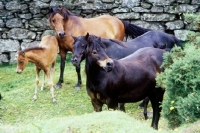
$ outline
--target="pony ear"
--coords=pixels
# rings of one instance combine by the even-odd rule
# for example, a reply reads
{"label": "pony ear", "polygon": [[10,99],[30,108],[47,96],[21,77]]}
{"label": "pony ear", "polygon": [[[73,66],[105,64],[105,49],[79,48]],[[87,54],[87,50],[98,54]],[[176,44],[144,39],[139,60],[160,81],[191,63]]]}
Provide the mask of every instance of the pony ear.
{"label": "pony ear", "polygon": [[20,55],[23,57],[25,57],[25,52],[21,52],[19,51],[17,52],[19,56]]}
{"label": "pony ear", "polygon": [[73,36],[71,37],[75,40],[73,41],[76,41],[77,37]]}
{"label": "pony ear", "polygon": [[101,41],[101,37],[99,37],[98,40]]}
{"label": "pony ear", "polygon": [[87,40],[90,45],[92,42],[92,41],[91,37],[88,37]]}
{"label": "pony ear", "polygon": [[89,35],[88,31],[85,37],[86,40],[88,40]]}

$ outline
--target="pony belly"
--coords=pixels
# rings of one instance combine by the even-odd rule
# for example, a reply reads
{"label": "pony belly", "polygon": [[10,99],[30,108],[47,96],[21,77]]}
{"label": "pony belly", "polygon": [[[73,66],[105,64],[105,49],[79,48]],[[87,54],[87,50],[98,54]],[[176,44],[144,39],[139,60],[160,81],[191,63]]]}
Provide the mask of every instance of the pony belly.
{"label": "pony belly", "polygon": [[125,94],[127,95],[122,95],[118,96],[118,97],[117,101],[123,103],[128,103],[137,102],[142,100],[149,95],[141,95],[129,94]]}

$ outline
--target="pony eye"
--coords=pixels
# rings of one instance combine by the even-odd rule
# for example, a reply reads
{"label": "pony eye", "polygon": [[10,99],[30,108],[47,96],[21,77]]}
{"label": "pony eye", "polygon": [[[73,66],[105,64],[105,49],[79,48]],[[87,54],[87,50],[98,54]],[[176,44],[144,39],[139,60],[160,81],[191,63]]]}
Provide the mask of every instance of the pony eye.
{"label": "pony eye", "polygon": [[94,50],[93,49],[92,54],[97,54],[97,52],[98,51]]}
{"label": "pony eye", "polygon": [[55,20],[52,20],[53,23],[55,23]]}

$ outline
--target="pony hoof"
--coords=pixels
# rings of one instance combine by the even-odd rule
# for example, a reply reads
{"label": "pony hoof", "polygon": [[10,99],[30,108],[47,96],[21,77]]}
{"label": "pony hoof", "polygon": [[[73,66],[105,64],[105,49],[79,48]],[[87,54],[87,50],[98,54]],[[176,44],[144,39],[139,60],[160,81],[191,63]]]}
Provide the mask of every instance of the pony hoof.
{"label": "pony hoof", "polygon": [[75,86],[75,90],[80,90],[81,87],[79,86]]}
{"label": "pony hoof", "polygon": [[138,109],[143,109],[145,107],[139,106],[138,105]]}
{"label": "pony hoof", "polygon": [[32,101],[34,102],[38,99],[33,99]]}
{"label": "pony hoof", "polygon": [[58,84],[54,86],[55,89],[59,89],[63,86],[60,84],[59,86]]}

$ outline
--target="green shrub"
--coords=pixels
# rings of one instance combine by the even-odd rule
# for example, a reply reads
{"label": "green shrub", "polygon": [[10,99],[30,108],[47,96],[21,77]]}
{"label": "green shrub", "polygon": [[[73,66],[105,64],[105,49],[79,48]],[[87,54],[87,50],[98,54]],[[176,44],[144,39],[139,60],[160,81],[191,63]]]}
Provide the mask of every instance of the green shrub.
{"label": "green shrub", "polygon": [[177,47],[173,49],[173,51],[164,55],[165,60],[163,64],[164,69],[165,67],[165,72],[160,74],[157,78],[157,85],[160,86],[164,87],[166,90],[165,94],[165,98],[162,104],[163,109],[162,112],[163,116],[168,119],[170,127],[174,128],[178,126],[183,123],[192,122],[200,118],[200,94],[200,88],[200,49],[197,49],[195,45],[190,45],[192,46],[185,46],[185,47],[184,51]]}
{"label": "green shrub", "polygon": [[[200,119],[200,47],[200,33],[196,32],[189,32],[187,36],[188,36],[189,40],[184,46],[184,50],[178,47],[173,47],[172,51],[164,54],[164,61],[162,66],[165,70],[164,72],[157,76],[156,81],[157,79],[157,86],[162,86],[166,90],[164,98],[162,105],[162,114],[168,121],[170,127],[173,128],[177,127],[184,123],[190,123]],[[196,23],[199,25],[200,21],[199,17],[190,16],[191,20],[197,18]]]}

